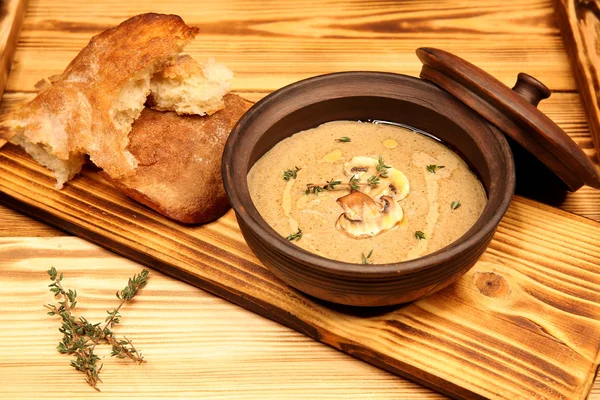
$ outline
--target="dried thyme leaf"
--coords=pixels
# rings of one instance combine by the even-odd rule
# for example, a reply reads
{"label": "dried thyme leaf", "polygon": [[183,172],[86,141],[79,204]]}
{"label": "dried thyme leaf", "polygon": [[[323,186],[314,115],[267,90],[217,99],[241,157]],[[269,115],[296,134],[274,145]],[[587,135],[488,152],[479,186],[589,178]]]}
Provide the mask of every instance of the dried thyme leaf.
{"label": "dried thyme leaf", "polygon": [[436,173],[437,168],[438,169],[442,169],[446,167],[442,165],[441,166],[439,165],[431,164],[426,167],[427,171],[431,173]]}
{"label": "dried thyme leaf", "polygon": [[354,175],[349,179],[349,185],[352,190],[359,190],[359,184],[358,186],[359,180],[359,178]]}
{"label": "dried thyme leaf", "polygon": [[335,188],[335,186],[340,185],[342,182],[338,180],[333,180],[327,181],[327,184],[324,186],[323,187],[324,190],[334,190]]}
{"label": "dried thyme leaf", "polygon": [[370,186],[376,186],[380,184],[380,180],[379,176],[371,175],[373,176],[369,177],[367,181]]}
{"label": "dried thyme leaf", "polygon": [[378,160],[378,166],[377,164],[376,169],[380,177],[387,178],[388,171],[386,170],[391,168],[392,167],[385,164],[382,156],[380,154]]}
{"label": "dried thyme leaf", "polygon": [[283,179],[286,181],[288,181],[293,178],[294,179],[298,178],[297,177],[297,172],[301,169],[296,166],[295,165],[294,169],[288,169],[284,171],[283,175]]}
{"label": "dried thyme leaf", "polygon": [[373,249],[371,249],[371,250],[365,257],[365,254],[363,253],[361,253],[362,260],[361,261],[362,264],[372,264],[373,262],[369,260],[373,253]]}
{"label": "dried thyme leaf", "polygon": [[286,238],[289,241],[299,240],[302,238],[303,234],[300,228],[298,228],[298,230],[296,233],[288,235]]}

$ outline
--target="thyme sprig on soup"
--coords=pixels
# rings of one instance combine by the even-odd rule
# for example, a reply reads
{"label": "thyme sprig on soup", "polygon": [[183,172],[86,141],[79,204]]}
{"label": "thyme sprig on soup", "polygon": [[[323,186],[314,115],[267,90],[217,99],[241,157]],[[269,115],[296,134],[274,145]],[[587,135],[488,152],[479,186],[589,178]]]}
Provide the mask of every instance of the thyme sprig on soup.
{"label": "thyme sprig on soup", "polygon": [[257,161],[248,174],[248,185],[253,202],[267,223],[292,243],[306,250],[330,259],[360,264],[378,264],[404,261],[420,257],[443,248],[463,235],[475,222],[482,212],[487,200],[483,186],[458,155],[438,141],[410,129],[389,124],[347,121],[333,121],[295,134],[279,143]]}

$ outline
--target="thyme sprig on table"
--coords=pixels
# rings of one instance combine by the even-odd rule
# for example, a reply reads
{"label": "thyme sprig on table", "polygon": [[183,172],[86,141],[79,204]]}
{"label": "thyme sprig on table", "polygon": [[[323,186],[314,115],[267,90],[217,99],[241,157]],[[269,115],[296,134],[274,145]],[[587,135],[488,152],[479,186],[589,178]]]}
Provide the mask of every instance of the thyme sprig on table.
{"label": "thyme sprig on table", "polygon": [[58,344],[57,349],[60,353],[72,355],[76,358],[69,363],[75,369],[84,373],[88,384],[98,391],[97,384],[101,381],[99,374],[102,369],[102,365],[98,366],[100,359],[94,352],[97,344],[101,342],[112,345],[112,356],[119,358],[128,358],[137,363],[145,362],[143,356],[134,346],[131,340],[125,338],[116,340],[111,329],[120,322],[121,316],[119,312],[122,306],[127,302],[131,301],[147,283],[149,273],[146,269],[130,278],[126,287],[115,294],[121,302],[117,307],[109,311],[104,326],[100,328],[100,323],[93,324],[83,317],[76,318],[73,312],[77,304],[77,291],[64,288],[62,284],[63,274],[58,272],[53,266],[47,272],[52,282],[49,286],[50,290],[58,301],[58,305],[48,304],[44,306],[49,310],[48,315],[61,317],[62,325],[59,330],[63,335],[62,341]]}

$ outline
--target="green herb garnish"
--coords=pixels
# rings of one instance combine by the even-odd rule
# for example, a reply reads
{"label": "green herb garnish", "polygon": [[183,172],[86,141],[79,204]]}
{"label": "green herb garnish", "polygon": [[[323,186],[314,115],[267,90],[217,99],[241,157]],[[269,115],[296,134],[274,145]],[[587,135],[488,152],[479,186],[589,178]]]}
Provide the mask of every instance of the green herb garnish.
{"label": "green herb garnish", "polygon": [[451,210],[455,210],[461,206],[461,202],[457,200],[451,203]]}
{"label": "green herb garnish", "polygon": [[442,169],[446,167],[442,165],[441,166],[433,164],[430,165],[429,164],[426,168],[428,172],[433,173],[435,174],[437,169]]}
{"label": "green herb garnish", "polygon": [[336,185],[338,185],[342,183],[341,181],[331,179],[333,180],[327,181],[327,184],[323,186],[323,189],[326,190],[334,190]]}
{"label": "green herb garnish", "polygon": [[292,241],[296,240],[296,241],[302,238],[303,234],[300,228],[298,228],[298,230],[296,233],[288,235],[286,238],[288,241]]}
{"label": "green herb garnish", "polygon": [[341,142],[348,143],[346,142],[351,142],[351,138],[344,136],[345,137],[341,137],[337,139],[336,140],[336,141]]}
{"label": "green herb garnish", "polygon": [[361,253],[362,259],[361,263],[364,264],[372,264],[373,262],[369,260],[372,255],[373,251],[373,249],[371,249],[371,250],[365,257],[365,254],[363,253]]}
{"label": "green herb garnish", "polygon": [[388,173],[387,169],[390,169],[391,167],[385,164],[381,155],[380,154],[378,160],[378,164],[376,167],[378,173],[380,177],[386,178]]}
{"label": "green herb garnish", "polygon": [[359,178],[355,175],[353,175],[349,180],[348,184],[352,190],[359,190]]}
{"label": "green herb garnish", "polygon": [[[380,154],[376,168],[378,172],[377,175],[373,175],[368,178],[366,182],[361,182],[357,174],[352,175],[347,183],[337,180],[331,180],[326,182],[326,184],[317,185],[312,183],[306,185],[305,195],[309,195],[311,193],[318,195],[319,192],[326,190],[335,190],[337,185],[344,186],[348,185],[352,192],[360,189],[360,186],[376,186],[380,184],[380,178],[388,178],[388,173],[387,169],[392,168],[385,164],[381,155]],[[362,172],[367,171],[368,167],[360,167]],[[352,172],[356,171],[353,167]]]}
{"label": "green herb garnish", "polygon": [[369,177],[367,181],[370,186],[376,186],[380,184],[380,180],[379,176],[371,175],[373,176]]}
{"label": "green herb garnish", "polygon": [[284,171],[283,175],[283,179],[287,181],[288,181],[293,178],[294,179],[298,178],[297,177],[297,172],[301,169],[296,166],[295,165],[294,169],[289,169]]}
{"label": "green herb garnish", "polygon": [[141,273],[130,278],[126,287],[115,295],[121,302],[116,308],[107,311],[108,315],[105,320],[105,324],[102,328],[99,323],[93,324],[83,317],[76,318],[73,312],[77,304],[77,291],[66,289],[62,286],[63,274],[59,275],[57,269],[52,267],[47,272],[52,282],[49,286],[50,290],[58,301],[58,305],[50,304],[45,305],[50,316],[59,316],[63,322],[59,331],[64,335],[57,348],[60,353],[76,356],[70,363],[73,368],[84,373],[88,384],[98,391],[97,383],[102,381],[99,376],[102,366],[97,365],[100,358],[94,352],[96,345],[101,342],[112,345],[112,351],[111,356],[118,358],[128,358],[137,363],[145,362],[143,356],[134,346],[131,340],[125,338],[117,340],[111,329],[120,322],[121,316],[119,312],[123,305],[134,298],[147,283],[148,279],[148,270],[144,269]]}
{"label": "green herb garnish", "polygon": [[307,188],[305,192],[307,196],[308,195],[312,192],[313,194],[318,195],[318,193],[324,191],[325,189],[321,186],[311,184],[307,184]]}
{"label": "green herb garnish", "polygon": [[415,231],[414,235],[417,240],[425,240],[426,238],[424,232],[420,231]]}

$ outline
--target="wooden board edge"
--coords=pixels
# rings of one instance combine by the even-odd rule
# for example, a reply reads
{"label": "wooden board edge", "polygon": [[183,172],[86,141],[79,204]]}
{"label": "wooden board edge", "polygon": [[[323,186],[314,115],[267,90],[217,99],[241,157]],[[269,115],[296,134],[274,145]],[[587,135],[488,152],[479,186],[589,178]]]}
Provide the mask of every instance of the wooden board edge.
{"label": "wooden board edge", "polygon": [[[0,48],[2,52],[0,63],[0,97],[3,95],[5,87],[12,64],[15,51],[17,46],[18,40],[25,16],[28,4],[28,0],[5,0],[0,3],[1,11],[4,17],[0,23],[0,33],[9,32],[5,37],[0,37]],[[17,2],[16,6],[12,5]],[[0,148],[2,144],[0,140]]]}
{"label": "wooden board edge", "polygon": [[594,372],[588,374],[588,378],[586,382],[584,382],[585,387],[588,389],[584,391],[584,399],[589,399],[592,392],[594,388],[600,369],[600,365],[599,363],[596,367]]}
{"label": "wooden board edge", "polygon": [[571,25],[568,7],[569,0],[553,0],[553,4],[556,19],[568,56],[569,61],[584,108],[588,125],[596,152],[596,158],[600,162],[600,111],[595,107],[594,94],[590,89],[589,83],[586,77],[586,72],[582,67],[589,62],[581,57],[575,36],[579,34],[578,27]]}
{"label": "wooden board edge", "polygon": [[[130,248],[122,244],[107,240],[103,237],[75,224],[61,219],[50,212],[20,201],[0,190],[0,204],[10,208],[88,241],[116,254],[134,261],[224,299],[268,319],[272,320],[353,357],[379,368],[417,383],[454,399],[467,400],[482,400],[486,397],[432,374],[417,369],[407,364],[377,352],[367,353],[363,351],[358,343],[350,342],[329,331],[323,332],[316,329],[294,315],[280,310],[261,300],[238,292],[228,287],[200,279],[194,275],[179,269],[175,266],[149,255]],[[312,301],[320,302],[316,299],[311,298]]]}

